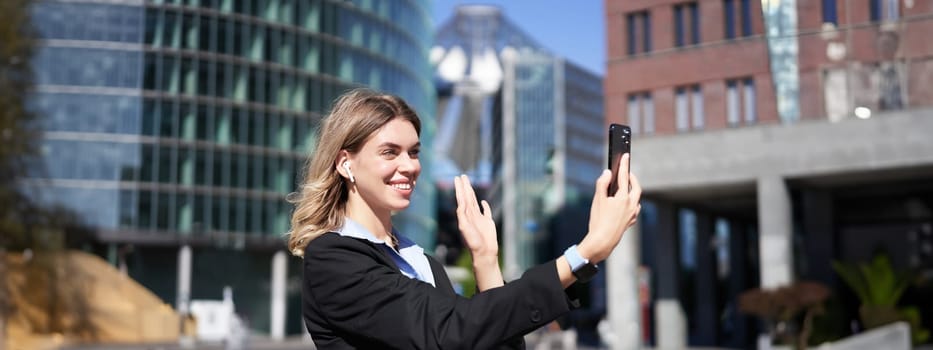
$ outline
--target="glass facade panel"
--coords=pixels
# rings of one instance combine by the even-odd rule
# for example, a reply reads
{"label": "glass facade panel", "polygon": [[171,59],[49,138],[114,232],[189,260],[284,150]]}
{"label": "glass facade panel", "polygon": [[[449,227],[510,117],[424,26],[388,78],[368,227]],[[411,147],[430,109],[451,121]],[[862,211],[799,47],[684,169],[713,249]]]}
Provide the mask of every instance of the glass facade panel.
{"label": "glass facade panel", "polygon": [[190,234],[193,226],[193,197],[188,193],[179,193],[176,198],[175,208],[176,212],[175,216],[177,224],[177,231],[183,234]]}
{"label": "glass facade panel", "polygon": [[[297,188],[296,172],[313,145],[315,127],[335,97],[349,88],[366,85],[403,96],[423,118],[425,143],[430,137],[434,96],[427,50],[433,38],[426,2],[363,1],[351,6],[337,0],[157,0],[135,3],[50,0],[35,3],[32,15],[42,41],[33,62],[38,88],[34,99],[45,131],[43,170],[35,175],[51,179],[55,198],[42,198],[75,209],[92,227],[125,230],[130,240],[139,230],[162,234],[247,233],[275,240],[288,230],[290,207],[283,196]],[[396,225],[431,248],[431,224],[409,218],[433,217],[433,198],[420,190],[412,215],[400,218]],[[421,159],[425,171],[430,172],[430,156]],[[92,181],[93,186],[73,185],[73,180]],[[85,203],[96,203],[92,211]]]}
{"label": "glass facade panel", "polygon": [[140,100],[135,96],[125,96],[77,94],[45,93],[37,96],[36,101],[37,112],[43,115],[42,125],[45,131],[62,131],[92,133],[125,134],[138,134],[142,125]]}
{"label": "glass facade panel", "polygon": [[34,69],[38,72],[36,83],[42,85],[74,85],[100,87],[135,88],[140,87],[140,78],[143,72],[142,61],[138,52],[127,51],[116,49],[81,48],[63,47],[43,47],[38,53]]}
{"label": "glass facade panel", "polygon": [[153,205],[152,192],[148,191],[140,191],[138,198],[138,212],[137,229],[146,230],[152,229],[153,219]]}
{"label": "glass facade panel", "polygon": [[138,194],[136,191],[126,190],[121,190],[119,193],[119,199],[118,206],[120,211],[119,218],[118,228],[126,229],[135,227],[136,225],[138,213],[137,198]]}
{"label": "glass facade panel", "polygon": [[179,158],[178,162],[179,174],[179,184],[186,186],[194,185],[195,181],[195,152],[193,149],[185,147],[181,147],[179,151]]}
{"label": "glass facade panel", "polygon": [[177,180],[176,173],[177,175],[175,148],[173,147],[167,147],[163,146],[158,148],[158,159],[155,165],[158,169],[158,182],[163,183],[175,183]]}
{"label": "glass facade panel", "polygon": [[156,230],[167,230],[171,228],[173,215],[172,209],[174,206],[172,194],[163,192],[157,194],[156,213]]}
{"label": "glass facade panel", "polygon": [[197,185],[208,185],[209,175],[209,164],[208,152],[201,150],[195,151],[194,168],[194,183]]}

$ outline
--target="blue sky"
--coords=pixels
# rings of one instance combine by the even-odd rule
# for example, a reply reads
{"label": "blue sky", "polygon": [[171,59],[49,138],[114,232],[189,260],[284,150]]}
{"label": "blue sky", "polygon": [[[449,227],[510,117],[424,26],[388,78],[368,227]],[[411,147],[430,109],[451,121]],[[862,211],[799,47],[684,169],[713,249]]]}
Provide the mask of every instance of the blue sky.
{"label": "blue sky", "polygon": [[436,26],[450,18],[459,4],[486,4],[499,6],[511,21],[551,51],[599,75],[605,75],[605,43],[603,5],[603,0],[494,0],[465,1],[459,0],[434,0],[433,19]]}

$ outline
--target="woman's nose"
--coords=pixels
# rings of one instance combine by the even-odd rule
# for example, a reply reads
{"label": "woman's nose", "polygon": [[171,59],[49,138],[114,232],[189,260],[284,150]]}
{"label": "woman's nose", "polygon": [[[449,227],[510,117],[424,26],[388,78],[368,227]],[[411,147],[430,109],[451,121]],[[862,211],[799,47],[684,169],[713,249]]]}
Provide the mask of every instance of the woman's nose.
{"label": "woman's nose", "polygon": [[414,158],[407,154],[406,154],[399,158],[399,172],[413,172],[420,168],[420,164],[418,159]]}

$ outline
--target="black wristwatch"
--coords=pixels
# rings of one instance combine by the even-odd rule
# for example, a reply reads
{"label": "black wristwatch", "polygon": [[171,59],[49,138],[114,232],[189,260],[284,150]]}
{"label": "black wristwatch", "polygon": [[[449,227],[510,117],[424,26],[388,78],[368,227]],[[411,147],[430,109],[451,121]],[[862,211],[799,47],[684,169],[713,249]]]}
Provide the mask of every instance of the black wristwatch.
{"label": "black wristwatch", "polygon": [[573,245],[565,251],[564,256],[567,260],[573,274],[577,278],[577,282],[584,283],[588,282],[597,274],[599,270],[597,266],[589,262],[589,260],[581,256],[578,251],[576,245]]}

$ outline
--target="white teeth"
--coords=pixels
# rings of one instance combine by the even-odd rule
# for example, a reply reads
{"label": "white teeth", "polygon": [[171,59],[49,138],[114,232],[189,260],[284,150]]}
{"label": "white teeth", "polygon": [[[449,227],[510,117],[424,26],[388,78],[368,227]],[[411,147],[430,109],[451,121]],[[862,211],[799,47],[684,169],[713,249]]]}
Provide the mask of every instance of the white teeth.
{"label": "white teeth", "polygon": [[411,184],[409,183],[402,183],[400,184],[396,184],[392,185],[394,188],[402,190],[410,190],[411,188]]}

